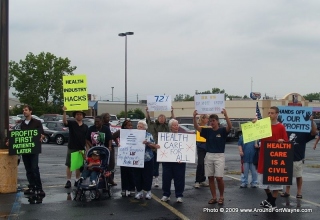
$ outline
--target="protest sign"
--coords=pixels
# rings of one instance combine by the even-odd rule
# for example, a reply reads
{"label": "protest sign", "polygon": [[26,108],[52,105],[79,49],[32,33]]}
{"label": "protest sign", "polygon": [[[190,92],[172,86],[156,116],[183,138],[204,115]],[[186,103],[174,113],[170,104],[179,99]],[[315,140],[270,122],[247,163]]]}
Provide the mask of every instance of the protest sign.
{"label": "protest sign", "polygon": [[77,151],[72,153],[71,154],[71,162],[70,171],[72,171],[77,170],[81,168],[82,165],[83,167],[84,161],[84,156],[83,158],[84,151]]}
{"label": "protest sign", "polygon": [[10,131],[9,134],[9,155],[28,154],[37,154],[41,153],[41,140],[40,142],[41,135],[38,129],[32,129],[28,130],[18,130]]}
{"label": "protest sign", "polygon": [[203,94],[199,95],[195,95],[194,97],[195,103],[195,109],[196,109],[198,114],[204,114],[221,113],[221,112],[225,107],[225,94]]}
{"label": "protest sign", "polygon": [[258,120],[254,123],[250,122],[242,124],[241,124],[243,139],[244,143],[246,143],[260,139],[272,136],[271,125],[270,117],[269,117],[259,120]]}
{"label": "protest sign", "polygon": [[171,97],[170,95],[148,95],[147,98],[147,103],[148,111],[171,111],[172,104]]}
{"label": "protest sign", "polygon": [[196,134],[176,133],[159,132],[158,135],[158,143],[160,147],[157,151],[157,162],[178,162],[191,163],[195,163],[196,145]]}
{"label": "protest sign", "polygon": [[268,141],[264,142],[264,165],[263,180],[263,184],[268,185],[292,185],[293,163],[293,148],[292,143],[288,142],[283,143]]}
{"label": "protest sign", "polygon": [[63,76],[63,88],[64,104],[67,108],[68,111],[84,110],[88,110],[88,101],[87,82],[86,75],[69,75],[67,76]]}
{"label": "protest sign", "polygon": [[308,107],[288,106],[278,106],[279,110],[278,121],[282,123],[286,128],[286,131],[293,132],[302,132],[309,133],[311,130],[311,123],[310,118],[312,115],[312,107]]}
{"label": "protest sign", "polygon": [[143,142],[145,140],[146,132],[145,130],[129,129],[121,129],[120,132],[120,147],[118,148],[117,163],[118,166],[135,167],[143,168],[144,167],[144,163],[145,145]]}

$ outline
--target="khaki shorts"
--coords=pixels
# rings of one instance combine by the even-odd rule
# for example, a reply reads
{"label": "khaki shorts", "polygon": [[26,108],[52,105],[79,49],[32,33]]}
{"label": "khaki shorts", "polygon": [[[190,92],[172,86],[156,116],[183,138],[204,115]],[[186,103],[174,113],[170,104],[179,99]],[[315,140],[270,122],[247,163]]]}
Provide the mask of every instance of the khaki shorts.
{"label": "khaki shorts", "polygon": [[302,159],[301,161],[294,161],[293,164],[293,177],[302,177],[303,165]]}
{"label": "khaki shorts", "polygon": [[209,177],[212,176],[219,177],[223,177],[224,175],[225,161],[225,157],[224,153],[211,153],[207,152],[205,157],[204,159],[205,171],[205,175]]}
{"label": "khaki shorts", "polygon": [[71,166],[71,153],[78,151],[80,150],[70,149],[68,148],[66,159],[65,165],[70,168]]}
{"label": "khaki shorts", "polygon": [[263,182],[263,174],[258,174],[258,178],[259,188],[263,189],[276,190],[281,190],[283,189],[283,185],[264,185]]}

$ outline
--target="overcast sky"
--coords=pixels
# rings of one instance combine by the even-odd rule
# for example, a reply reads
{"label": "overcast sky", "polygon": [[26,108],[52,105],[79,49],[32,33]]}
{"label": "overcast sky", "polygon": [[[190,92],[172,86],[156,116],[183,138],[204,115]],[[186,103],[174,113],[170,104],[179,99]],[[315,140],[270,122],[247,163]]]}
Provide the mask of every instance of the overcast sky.
{"label": "overcast sky", "polygon": [[249,95],[251,91],[251,78],[253,82],[253,91],[279,98],[291,92],[297,92],[303,95],[319,91],[320,43],[320,0],[172,0],[42,0],[11,0],[9,6],[9,60],[18,61],[25,58],[28,53],[50,52],[59,57],[68,57],[71,61],[71,65],[77,67],[75,74],[86,74],[88,78],[88,91],[99,98],[111,100],[112,86],[114,87],[114,100],[124,100],[125,50],[125,39],[118,36],[118,33],[131,31],[135,34],[128,37],[128,100],[145,99],[147,95],[167,94],[174,98],[176,94],[194,94],[196,90],[200,92],[217,88],[223,89],[230,95]]}

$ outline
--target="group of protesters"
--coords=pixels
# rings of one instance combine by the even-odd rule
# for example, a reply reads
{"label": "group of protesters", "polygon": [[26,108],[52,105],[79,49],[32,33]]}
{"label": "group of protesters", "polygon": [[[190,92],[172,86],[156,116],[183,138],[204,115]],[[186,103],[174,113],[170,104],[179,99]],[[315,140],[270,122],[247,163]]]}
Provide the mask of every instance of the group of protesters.
{"label": "group of protesters", "polygon": [[[248,188],[248,175],[250,169],[252,176],[251,188],[259,187],[265,190],[267,198],[260,203],[261,207],[275,209],[279,190],[284,188],[280,185],[263,185],[264,165],[264,142],[269,141],[276,141],[280,143],[291,141],[294,145],[293,177],[296,177],[297,189],[296,198],[302,198],[302,179],[303,161],[305,157],[306,143],[313,139],[318,131],[311,115],[310,119],[312,125],[309,133],[293,132],[287,132],[284,125],[278,121],[279,109],[273,105],[268,112],[271,122],[272,136],[244,144],[243,138],[239,137],[238,146],[243,168],[242,172],[240,188]],[[212,197],[207,203],[224,205],[224,188],[225,148],[227,136],[232,127],[227,111],[223,108],[222,113],[227,123],[226,126],[220,126],[218,114],[207,115],[202,113],[197,119],[198,114],[196,109],[193,113],[193,121],[197,134],[196,141],[198,157],[195,183],[194,187],[209,186]],[[157,151],[160,147],[158,143],[158,132],[165,132],[178,133],[179,123],[174,117],[173,107],[171,111],[171,120],[167,121],[165,115],[160,114],[154,122],[150,118],[148,108],[146,108],[146,121],[142,120],[138,122],[137,129],[146,130],[146,135],[144,143],[145,147],[144,168],[120,167],[121,177],[121,193],[122,197],[131,196],[140,199],[152,199],[151,189],[153,181],[155,187],[159,187],[159,162],[157,162]],[[86,112],[80,111],[73,111],[74,120],[67,120],[66,115],[67,108],[63,106],[63,124],[69,128],[69,138],[66,162],[66,172],[67,180],[65,188],[72,188],[71,179],[72,174],[70,170],[71,162],[71,153],[93,147],[101,144],[110,150],[109,170],[113,170],[115,166],[115,150],[111,140],[115,140],[116,146],[121,147],[119,142],[120,130],[112,134],[110,130],[110,115],[106,113],[96,117],[93,126],[89,127],[82,122]],[[166,202],[170,200],[172,179],[174,181],[176,203],[182,203],[185,184],[186,163],[180,162],[162,162],[162,184],[163,196],[160,201]],[[42,188],[38,163],[38,156],[23,156],[23,159],[29,184],[25,194],[33,194],[38,193],[44,196]],[[31,117],[33,107],[26,105],[23,110],[26,118],[22,123],[21,129],[39,128],[41,134],[44,134],[41,124]],[[121,129],[132,129],[132,123],[126,119],[122,124]],[[286,186],[285,191],[281,196],[286,197],[290,196],[290,186]],[[74,185],[77,186],[80,176],[80,170],[75,170],[76,176]],[[103,138],[94,138],[97,133],[103,134]],[[110,184],[114,186],[117,185],[112,176]],[[217,195],[215,181],[217,185],[219,197]],[[315,150],[319,138],[314,145]],[[209,184],[205,183],[207,176]]]}

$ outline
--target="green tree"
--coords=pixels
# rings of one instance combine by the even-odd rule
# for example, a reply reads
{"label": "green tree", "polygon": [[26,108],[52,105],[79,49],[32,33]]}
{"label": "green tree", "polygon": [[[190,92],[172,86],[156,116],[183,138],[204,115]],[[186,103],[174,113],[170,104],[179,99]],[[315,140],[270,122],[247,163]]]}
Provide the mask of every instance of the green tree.
{"label": "green tree", "polygon": [[[141,109],[137,108],[133,110],[131,108],[127,113],[127,117],[131,119],[144,119],[145,117],[145,115]],[[125,118],[125,113],[126,112],[122,111],[116,116],[119,118]]]}
{"label": "green tree", "polygon": [[303,96],[305,99],[310,101],[313,100],[320,100],[320,92],[318,93],[310,93]]}
{"label": "green tree", "polygon": [[63,100],[62,77],[65,75],[73,75],[73,71],[76,70],[76,66],[70,66],[71,61],[67,58],[56,57],[54,54],[41,52],[38,56],[31,53],[27,54],[25,60],[20,60],[19,63],[12,61],[9,62],[9,86],[14,87],[15,91],[13,95],[19,98],[20,102],[32,105],[34,108],[34,114],[53,113],[60,113]]}

